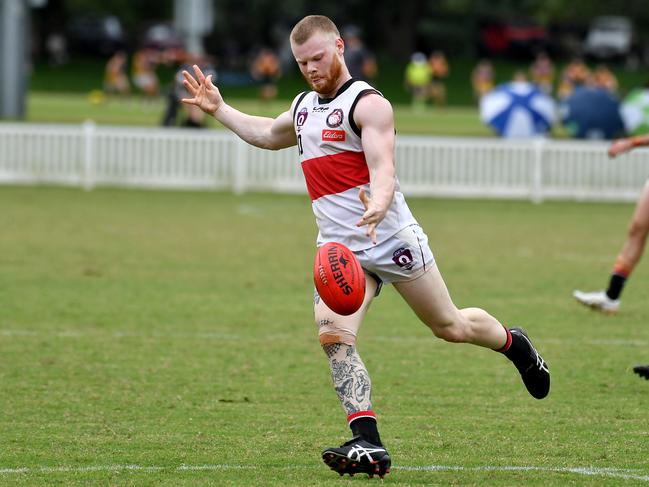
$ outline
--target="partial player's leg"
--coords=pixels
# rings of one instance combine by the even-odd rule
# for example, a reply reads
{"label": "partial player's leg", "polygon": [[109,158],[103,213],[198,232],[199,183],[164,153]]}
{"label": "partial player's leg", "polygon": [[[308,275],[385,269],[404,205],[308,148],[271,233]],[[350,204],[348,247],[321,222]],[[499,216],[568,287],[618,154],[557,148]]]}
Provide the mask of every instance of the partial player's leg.
{"label": "partial player's leg", "polygon": [[367,370],[356,349],[356,337],[365,315],[376,293],[378,285],[372,277],[366,274],[366,290],[364,302],[358,311],[346,317],[335,313],[316,294],[314,306],[315,316],[319,329],[319,340],[329,360],[334,387],[347,416],[348,423],[355,438],[340,446],[325,449],[322,454],[323,459],[328,466],[342,475],[359,473],[376,474],[382,477],[389,471],[390,457],[381,442],[371,402],[371,382]]}
{"label": "partial player's leg", "polygon": [[618,258],[630,273],[640,260],[643,254],[649,230],[649,181],[645,186],[636,205],[628,231],[627,238],[619,255]]}
{"label": "partial player's leg", "polygon": [[524,331],[519,328],[507,329],[483,309],[475,308],[458,309],[452,301],[442,277],[436,265],[432,265],[426,272],[416,279],[403,282],[395,282],[394,286],[425,325],[431,329],[436,336],[450,342],[475,344],[501,352],[515,364],[530,394],[536,398],[541,399],[549,393],[550,377],[547,365],[538,353]]}
{"label": "partial player's leg", "polygon": [[608,288],[604,291],[586,292],[575,290],[572,295],[580,303],[607,314],[617,313],[620,305],[620,296],[627,280],[642,256],[649,231],[649,182],[647,182],[637,203],[635,209],[622,250],[617,256],[609,282]]}

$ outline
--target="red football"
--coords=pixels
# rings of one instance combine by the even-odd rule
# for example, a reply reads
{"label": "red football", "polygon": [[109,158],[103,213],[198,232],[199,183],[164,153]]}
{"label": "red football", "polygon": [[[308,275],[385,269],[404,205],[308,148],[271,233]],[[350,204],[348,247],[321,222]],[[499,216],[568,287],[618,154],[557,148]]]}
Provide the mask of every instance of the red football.
{"label": "red football", "polygon": [[335,242],[328,242],[317,249],[314,265],[314,281],[317,292],[329,308],[340,315],[350,315],[357,311],[363,303],[365,292],[365,275],[360,263],[352,251],[342,244]]}

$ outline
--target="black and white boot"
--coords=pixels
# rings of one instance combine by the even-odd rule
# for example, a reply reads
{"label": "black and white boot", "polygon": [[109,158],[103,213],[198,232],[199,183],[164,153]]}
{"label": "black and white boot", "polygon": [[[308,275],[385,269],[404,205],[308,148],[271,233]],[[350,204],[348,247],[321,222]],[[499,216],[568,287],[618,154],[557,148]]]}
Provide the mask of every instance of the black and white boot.
{"label": "black and white boot", "polygon": [[525,386],[530,394],[537,399],[543,399],[548,395],[550,388],[550,378],[549,367],[538,352],[523,329],[515,327],[509,330],[511,337],[511,342],[507,350],[503,352],[514,364],[518,370]]}
{"label": "black and white boot", "polygon": [[391,459],[386,449],[381,446],[374,445],[359,437],[355,437],[337,448],[335,447],[325,449],[322,454],[323,461],[333,470],[337,472],[341,475],[348,474],[352,476],[357,473],[365,473],[372,477],[377,474],[381,479],[390,471]]}

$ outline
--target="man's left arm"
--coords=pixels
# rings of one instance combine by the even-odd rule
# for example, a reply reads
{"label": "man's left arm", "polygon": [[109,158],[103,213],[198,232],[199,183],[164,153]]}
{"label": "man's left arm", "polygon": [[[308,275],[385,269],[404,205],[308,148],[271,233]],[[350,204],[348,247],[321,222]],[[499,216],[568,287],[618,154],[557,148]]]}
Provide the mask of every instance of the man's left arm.
{"label": "man's left arm", "polygon": [[384,218],[393,199],[395,187],[394,143],[395,138],[393,110],[389,102],[383,97],[377,94],[368,94],[360,99],[357,104],[354,115],[354,121],[361,131],[361,140],[370,175],[370,195],[361,189],[359,196],[366,210],[362,218],[356,225],[360,226],[367,225],[366,235],[371,238],[373,243],[376,243],[376,227]]}

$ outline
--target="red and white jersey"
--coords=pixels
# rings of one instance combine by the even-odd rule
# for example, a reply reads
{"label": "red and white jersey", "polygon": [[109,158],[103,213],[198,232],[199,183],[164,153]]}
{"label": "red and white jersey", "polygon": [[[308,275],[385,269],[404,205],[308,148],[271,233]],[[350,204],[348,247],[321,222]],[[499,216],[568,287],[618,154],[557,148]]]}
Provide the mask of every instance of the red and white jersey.
{"label": "red and white jersey", "polygon": [[[372,241],[365,234],[367,228],[355,226],[366,210],[358,197],[360,188],[364,188],[369,194],[370,176],[361,141],[361,132],[353,120],[354,110],[359,99],[369,93],[380,93],[365,82],[352,79],[343,85],[333,99],[321,99],[315,91],[300,94],[294,101],[293,120],[302,167],[319,231],[317,242],[318,246],[330,241],[342,243],[354,251],[364,250],[373,246]],[[377,244],[386,240],[408,226],[417,223],[408,207],[396,181],[395,195],[384,219],[376,228]]]}

